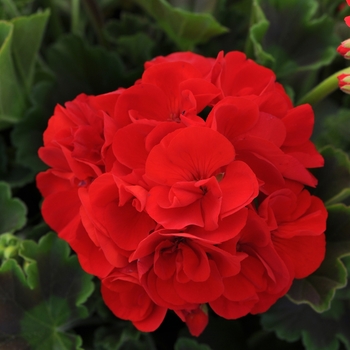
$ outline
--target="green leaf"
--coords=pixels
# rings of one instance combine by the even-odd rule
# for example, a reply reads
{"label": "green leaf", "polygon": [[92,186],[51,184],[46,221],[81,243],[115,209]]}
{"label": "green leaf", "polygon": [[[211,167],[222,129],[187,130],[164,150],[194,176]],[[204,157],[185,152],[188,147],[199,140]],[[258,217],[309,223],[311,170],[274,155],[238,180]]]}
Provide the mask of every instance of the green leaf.
{"label": "green leaf", "polygon": [[0,79],[0,128],[4,128],[21,120],[28,101],[28,97],[32,83],[34,74],[34,67],[48,17],[50,12],[47,11],[34,14],[28,17],[19,17],[7,22],[0,22],[0,68],[1,72]]}
{"label": "green leaf", "polygon": [[209,350],[212,349],[208,346],[204,344],[200,344],[194,339],[187,338],[181,337],[182,338],[178,338],[177,342],[175,343],[174,350]]}
{"label": "green leaf", "polygon": [[33,180],[33,175],[32,171],[28,168],[19,164],[13,163],[11,158],[10,164],[11,162],[10,168],[6,173],[2,174],[0,172],[0,177],[1,181],[7,182],[12,188],[15,188],[23,186]]}
{"label": "green leaf", "polygon": [[3,137],[1,135],[0,138],[0,180],[2,177],[2,175],[6,173],[8,165],[8,160],[7,149],[5,141]]}
{"label": "green leaf", "polygon": [[132,65],[138,69],[141,68],[138,75],[141,75],[144,62],[151,59],[156,55],[153,53],[157,41],[162,41],[162,46],[164,46],[164,37],[160,29],[146,17],[126,12],[122,12],[120,19],[110,21],[106,24],[104,29],[106,38],[119,54],[123,57],[126,64]]}
{"label": "green leaf", "polygon": [[30,98],[31,106],[27,108],[23,116],[22,120],[15,124],[10,134],[11,145],[9,145],[5,154],[8,155],[0,172],[0,178],[8,182],[13,187],[21,187],[33,181],[37,173],[46,169],[46,165],[38,158],[38,149],[43,143],[43,133],[47,126],[47,122],[53,111],[56,103],[54,100],[55,92],[53,88],[54,83],[52,75],[38,71],[36,73],[38,81],[31,89]]}
{"label": "green leaf", "polygon": [[30,11],[33,6],[33,1],[31,0],[0,0],[0,18],[5,19],[10,19],[14,17],[17,17],[21,15],[25,15],[31,12],[32,11]]}
{"label": "green leaf", "polygon": [[92,277],[82,271],[75,256],[69,257],[69,246],[58,238],[52,233],[43,237],[38,244],[32,241],[23,241],[19,254],[24,260],[24,270],[12,259],[5,261],[0,270],[0,311],[2,316],[0,320],[0,349],[10,349],[9,344],[22,344],[18,349],[33,349],[37,350],[58,349],[67,350],[80,349],[81,341],[80,337],[66,332],[88,315],[87,309],[82,305],[93,291]]}
{"label": "green leaf", "polygon": [[180,7],[185,10],[198,13],[203,12],[205,12],[212,13],[217,5],[218,0],[169,0],[169,2],[172,6],[176,7]]}
{"label": "green leaf", "polygon": [[291,343],[278,338],[276,336],[274,332],[263,330],[255,332],[252,336],[248,338],[248,349],[251,350],[275,349],[292,350],[300,350],[304,348],[300,342],[295,342]]}
{"label": "green leaf", "polygon": [[[333,301],[331,309],[321,314],[314,311],[307,305],[297,305],[293,304],[286,298],[281,299],[266,312],[261,316],[261,323],[265,329],[276,332],[277,336],[281,339],[289,341],[294,341],[301,339],[304,345],[307,350],[325,350],[350,349],[350,291],[349,282],[345,288],[337,290]],[[344,257],[343,262],[349,274],[350,271],[350,257]]]}
{"label": "green leaf", "polygon": [[136,66],[141,66],[145,62],[152,59],[152,51],[155,46],[155,42],[150,39],[149,36],[143,33],[137,33],[137,34],[119,37],[117,41],[118,48],[118,52],[124,57],[128,57],[131,62]]}
{"label": "green leaf", "polygon": [[82,38],[72,35],[67,35],[61,37],[57,42],[48,49],[47,54],[48,64],[54,73],[56,78],[55,94],[56,102],[62,103],[71,100],[81,93],[92,94],[99,94],[115,90],[126,83],[128,72],[124,72],[124,67],[118,54],[108,51],[104,48],[87,44]]}
{"label": "green leaf", "polygon": [[346,349],[350,349],[350,309],[348,304],[338,300],[332,304],[332,309],[324,313],[320,314],[311,309],[308,305],[295,305],[286,298],[282,298],[266,312],[262,314],[261,319],[262,326],[267,330],[276,332],[278,338],[291,342],[301,339],[306,350],[338,350],[341,342],[344,344]]}
{"label": "green leaf", "polygon": [[38,158],[38,148],[43,145],[43,133],[47,126],[47,119],[51,114],[53,109],[48,110],[46,107],[47,101],[52,93],[53,81],[42,80],[32,88],[31,98],[33,105],[26,112],[23,119],[15,125],[11,134],[11,140],[16,149],[15,158],[15,165],[25,168],[27,172],[23,173],[23,178],[18,180],[16,185],[21,185],[34,180],[35,175],[39,172],[44,170],[48,167]]}
{"label": "green leaf", "polygon": [[333,34],[333,21],[326,16],[319,18],[314,18],[317,10],[318,4],[316,0],[287,0],[283,1],[275,0],[254,0],[252,17],[253,23],[250,30],[250,38],[253,51],[258,62],[273,69],[278,78],[290,76],[298,72],[309,70],[315,70],[331,62],[336,54],[336,48],[339,44],[339,39]]}
{"label": "green leaf", "polygon": [[192,49],[195,45],[205,42],[213,37],[227,32],[226,28],[222,26],[215,20],[213,16],[207,13],[193,13],[177,8],[172,7],[169,3],[164,0],[133,0],[151,16],[156,20],[158,24],[177,45],[180,49],[184,51]]}
{"label": "green leaf", "polygon": [[13,37],[14,25],[9,22],[0,22],[0,72],[1,70],[0,79],[0,129],[8,126],[18,121],[25,106],[25,98],[16,74],[11,51]]}
{"label": "green leaf", "polygon": [[333,298],[337,289],[343,288],[347,282],[347,271],[341,259],[350,255],[350,208],[341,204],[337,204],[328,207],[328,215],[326,235],[326,256],[319,269],[307,278],[300,280],[295,280],[291,288],[288,293],[289,298],[294,302],[298,304],[308,303],[316,312],[322,312],[329,309]]}
{"label": "green leaf", "polygon": [[4,182],[0,182],[0,233],[14,232],[14,231],[18,230],[24,226],[26,222],[26,215],[27,211],[26,207],[23,202],[16,198],[11,198],[11,192],[10,188],[8,184]]}
{"label": "green leaf", "polygon": [[325,162],[324,167],[317,169],[313,172],[318,180],[318,184],[316,190],[314,190],[314,194],[321,198],[326,204],[330,204],[342,202],[350,196],[350,161],[348,155],[344,152],[331,146],[327,146],[320,150],[320,152],[324,158]]}
{"label": "green leaf", "polygon": [[330,144],[345,151],[350,152],[350,109],[342,108],[335,112],[331,111],[324,119],[322,122],[322,129],[316,139],[316,144],[324,146]]}
{"label": "green leaf", "polygon": [[222,25],[228,29],[228,32],[222,35],[216,40],[211,40],[206,44],[200,46],[201,53],[209,57],[216,57],[219,51],[227,52],[235,50],[244,51],[247,44],[248,31],[250,26],[250,16],[247,14],[251,13],[252,1],[240,0],[230,1],[220,0],[215,11],[215,17],[220,23]]}
{"label": "green leaf", "polygon": [[12,20],[14,27],[12,47],[13,56],[15,61],[17,70],[20,78],[27,92],[29,92],[29,90],[32,85],[34,74],[34,68],[36,59],[42,40],[44,32],[49,16],[49,12],[47,9],[46,11],[37,13],[27,17],[20,17]]}

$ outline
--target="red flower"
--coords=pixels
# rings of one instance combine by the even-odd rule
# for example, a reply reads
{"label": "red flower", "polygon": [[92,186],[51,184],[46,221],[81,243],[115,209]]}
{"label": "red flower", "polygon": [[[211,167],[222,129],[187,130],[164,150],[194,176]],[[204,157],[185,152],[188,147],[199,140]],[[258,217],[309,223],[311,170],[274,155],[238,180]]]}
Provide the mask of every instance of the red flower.
{"label": "red flower", "polygon": [[128,258],[132,252],[136,249],[141,241],[148,236],[150,232],[156,228],[157,223],[144,212],[146,196],[146,192],[141,186],[129,186],[120,182],[110,173],[106,173],[94,181],[91,185],[88,192],[81,198],[83,205],[83,211],[81,211],[81,216],[85,227],[90,236],[94,237],[96,245],[100,247],[109,263],[116,267],[123,267],[128,264]]}
{"label": "red flower", "polygon": [[309,275],[316,270],[324,259],[325,251],[325,237],[324,232],[326,228],[327,211],[323,203],[319,198],[310,195],[308,191],[304,190],[299,193],[295,193],[288,189],[284,189],[274,193],[265,199],[259,207],[258,211],[259,215],[265,219],[271,233],[272,240],[276,250],[286,264],[294,278],[303,278]]}
{"label": "red flower", "polygon": [[235,155],[234,149],[228,140],[220,134],[208,128],[200,127],[191,127],[175,131],[164,137],[160,143],[152,149],[147,159],[145,176],[156,184],[150,191],[146,206],[146,210],[152,218],[166,228],[181,229],[188,225],[195,225],[203,227],[207,230],[217,229],[219,220],[239,210],[251,202],[258,195],[258,183],[253,172],[244,162],[234,161]]}
{"label": "red flower", "polygon": [[[97,109],[102,100],[104,105],[111,106],[118,98],[120,91],[114,93],[93,97],[89,97],[85,95],[80,95],[73,101],[66,104],[66,108],[57,105],[54,113],[44,134],[44,147],[39,149],[39,157],[53,168],[37,175],[37,185],[44,198],[42,213],[45,220],[54,230],[58,232],[59,236],[67,241],[77,253],[82,266],[90,273],[103,277],[109,273],[113,267],[109,264],[99,246],[87,233],[82,225],[80,213],[81,205],[80,196],[95,178],[102,174],[106,169],[108,161],[109,148],[111,141],[103,125],[108,125],[113,133],[113,122],[106,111]],[[93,256],[97,258],[93,260],[88,260]]]}
{"label": "red flower", "polygon": [[130,258],[137,261],[141,284],[157,304],[170,309],[192,309],[203,303],[217,299],[224,292],[223,277],[235,275],[240,271],[240,261],[244,255],[227,252],[216,247],[203,239],[186,232],[170,232],[162,230],[153,233],[140,243],[139,247]]}
{"label": "red flower", "polygon": [[[97,96],[80,95],[64,107],[57,106],[44,135],[44,146],[39,151],[39,157],[52,168],[36,176],[38,187],[44,197],[42,212],[45,220],[76,252],[82,267],[102,280],[102,297],[116,316],[131,321],[141,331],[153,331],[161,324],[168,309],[173,310],[187,325],[191,333],[197,336],[204,330],[208,321],[207,304],[220,316],[231,319],[264,311],[287,292],[294,278],[304,278],[317,269],[325,254],[324,230],[327,213],[322,202],[304,189],[305,185],[316,186],[317,181],[307,169],[323,166],[323,160],[310,140],[314,121],[313,111],[309,105],[294,107],[282,86],[276,82],[272,71],[255,63],[240,52],[221,53],[214,59],[187,52],[157,58],[145,64],[146,70],[133,87]],[[208,110],[207,119],[199,117]]]}
{"label": "red flower", "polygon": [[242,231],[240,235],[231,240],[220,245],[220,248],[230,251],[237,251],[245,254],[246,257],[242,260],[240,273],[236,275],[227,277],[223,280],[225,292],[217,299],[211,302],[210,305],[215,312],[221,316],[230,319],[235,319],[243,316],[249,313],[256,313],[265,311],[279,298],[287,292],[293,279],[283,261],[276,251],[273,244],[269,230],[262,220],[253,210],[249,210],[249,214],[246,226]]}
{"label": "red flower", "polygon": [[286,186],[286,180],[298,182],[312,186],[316,185],[317,181],[306,169],[306,167],[317,167],[323,165],[323,159],[309,140],[312,130],[314,117],[310,106],[304,105],[287,110],[283,117],[279,117],[272,114],[261,111],[257,100],[249,98],[226,97],[214,106],[207,119],[207,125],[224,135],[233,145],[237,154],[236,159],[246,162],[257,176],[261,184],[261,192],[270,193],[275,190]]}
{"label": "red flower", "polygon": [[145,71],[139,83],[126,90],[117,101],[115,112],[115,118],[119,127],[124,126],[136,121],[146,122],[151,125],[161,122],[170,121],[179,122],[185,120],[196,122],[202,121],[196,115],[216,97],[220,94],[220,90],[207,80],[203,79],[202,75],[198,69],[186,62],[167,62],[152,66]]}

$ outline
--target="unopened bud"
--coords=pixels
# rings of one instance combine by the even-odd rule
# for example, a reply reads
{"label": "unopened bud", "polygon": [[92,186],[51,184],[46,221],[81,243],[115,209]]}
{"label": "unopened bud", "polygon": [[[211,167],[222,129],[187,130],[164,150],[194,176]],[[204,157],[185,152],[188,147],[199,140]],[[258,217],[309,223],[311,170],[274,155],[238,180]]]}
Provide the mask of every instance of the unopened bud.
{"label": "unopened bud", "polygon": [[338,84],[340,89],[345,93],[350,94],[350,74],[341,74],[337,77],[338,79]]}
{"label": "unopened bud", "polygon": [[6,259],[8,259],[16,257],[18,254],[18,246],[9,246],[5,248],[3,252],[3,257]]}
{"label": "unopened bud", "polygon": [[345,22],[348,27],[350,27],[350,16],[346,16],[344,19]]}
{"label": "unopened bud", "polygon": [[191,335],[198,337],[203,331],[207,325],[208,323],[208,309],[206,305],[202,303],[202,305],[197,308],[198,309],[193,310],[186,315],[185,321]]}
{"label": "unopened bud", "polygon": [[347,39],[340,44],[337,49],[337,52],[344,56],[344,58],[349,59],[350,59],[350,39]]}

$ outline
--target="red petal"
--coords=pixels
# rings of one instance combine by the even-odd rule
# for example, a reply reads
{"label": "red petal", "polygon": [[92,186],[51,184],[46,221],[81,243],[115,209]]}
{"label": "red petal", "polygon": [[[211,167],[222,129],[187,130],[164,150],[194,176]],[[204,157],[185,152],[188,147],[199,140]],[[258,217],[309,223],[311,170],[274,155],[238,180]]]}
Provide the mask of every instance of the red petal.
{"label": "red petal", "polygon": [[222,279],[214,262],[210,261],[211,272],[209,277],[206,281],[202,282],[198,282],[190,281],[186,283],[180,283],[175,280],[173,281],[175,290],[179,296],[185,300],[189,303],[205,303],[216,299],[223,293],[224,289]]}
{"label": "red petal", "polygon": [[190,127],[178,130],[164,137],[160,144],[154,147],[149,154],[146,164],[146,175],[151,179],[161,184],[171,185],[178,181],[190,181],[204,179],[216,174],[214,173],[221,167],[231,162],[234,157],[234,150],[230,142],[222,135],[208,128],[202,127]]}
{"label": "red petal", "polygon": [[295,278],[304,278],[311,274],[319,267],[323,260],[325,255],[325,235],[323,234],[316,236],[296,236],[289,239],[284,239],[273,235],[273,243],[276,249],[276,250],[283,260],[291,261],[291,262],[294,267]]}
{"label": "red petal", "polygon": [[221,219],[241,209],[252,202],[259,192],[259,185],[255,175],[251,169],[244,162],[234,161],[227,168],[223,180],[219,183],[223,194],[221,213]]}
{"label": "red petal", "polygon": [[314,122],[314,114],[312,109],[310,105],[305,104],[296,107],[288,111],[287,115],[282,119],[283,123],[285,124],[287,133],[286,138],[284,142],[284,146],[295,146],[303,144],[309,140],[311,136],[313,128]]}
{"label": "red petal", "polygon": [[166,121],[170,118],[170,114],[165,95],[163,91],[159,87],[148,84],[139,84],[131,87],[124,91],[120,97],[119,97],[115,107],[115,112],[114,114],[116,121],[118,128],[131,124],[130,111],[137,111],[138,118],[142,119],[160,121]]}
{"label": "red petal", "polygon": [[226,97],[214,106],[207,119],[207,125],[221,133],[234,144],[236,138],[241,135],[249,131],[257,123],[259,116],[259,110],[257,105],[250,100],[242,98],[230,97]]}
{"label": "red petal", "polygon": [[147,136],[154,127],[148,125],[142,124],[130,124],[120,129],[115,133],[113,141],[113,152],[119,162],[128,167],[132,169],[144,168],[146,159],[148,154],[145,148],[145,141]]}

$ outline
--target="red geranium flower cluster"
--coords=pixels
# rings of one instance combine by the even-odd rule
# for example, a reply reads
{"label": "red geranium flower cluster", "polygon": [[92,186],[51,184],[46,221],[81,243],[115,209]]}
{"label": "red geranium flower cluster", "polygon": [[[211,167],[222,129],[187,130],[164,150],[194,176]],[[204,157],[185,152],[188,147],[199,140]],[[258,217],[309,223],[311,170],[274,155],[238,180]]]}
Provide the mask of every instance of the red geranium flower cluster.
{"label": "red geranium flower cluster", "polygon": [[324,161],[310,140],[314,121],[313,111],[309,105],[294,107],[272,71],[248,59],[241,52],[230,52],[224,56],[221,52],[216,59],[203,57],[192,53],[176,53],[147,62],[142,77],[132,87],[97,96],[80,95],[73,101],[57,107],[44,134],[44,145],[39,152],[40,158],[51,168],[37,176],[37,184],[44,198],[42,212],[46,222],[76,251],[83,269],[101,278],[103,299],[116,316],[131,321],[141,331],[153,331],[161,324],[168,309],[173,310],[188,326],[191,333],[197,336],[205,327],[208,320],[207,304],[218,315],[230,319],[263,312],[288,291],[294,278],[304,278],[318,268],[325,255],[325,225],[327,213],[322,201],[309,193],[305,186],[316,186],[317,181],[306,168],[322,167]]}

